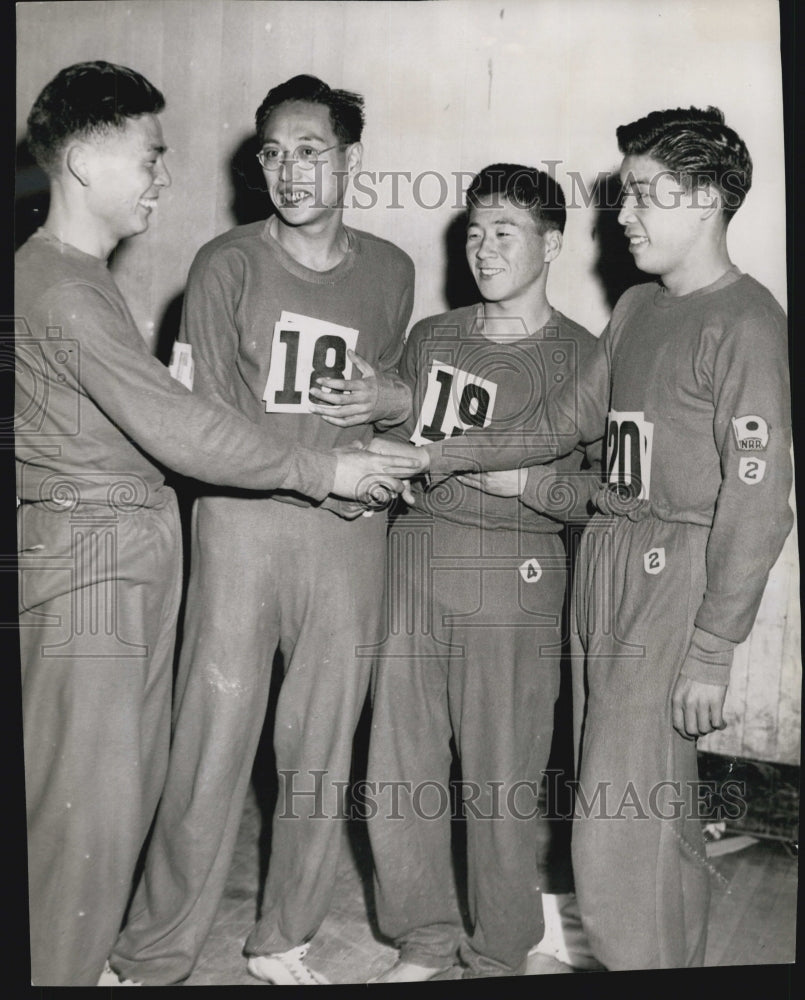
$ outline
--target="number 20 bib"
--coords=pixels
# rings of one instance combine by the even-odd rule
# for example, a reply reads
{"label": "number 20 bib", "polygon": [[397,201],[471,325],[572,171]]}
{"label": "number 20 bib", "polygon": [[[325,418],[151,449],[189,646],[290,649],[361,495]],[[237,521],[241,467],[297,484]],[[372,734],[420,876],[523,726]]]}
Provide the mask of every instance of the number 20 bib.
{"label": "number 20 bib", "polygon": [[643,411],[621,411],[611,410],[608,415],[607,436],[607,453],[606,466],[608,483],[639,499],[649,499],[653,435],[654,424],[646,420]]}
{"label": "number 20 bib", "polygon": [[483,428],[491,423],[497,388],[496,383],[440,362],[433,361],[429,371],[426,391],[415,429],[410,439],[414,444],[421,445],[461,435],[472,427]]}

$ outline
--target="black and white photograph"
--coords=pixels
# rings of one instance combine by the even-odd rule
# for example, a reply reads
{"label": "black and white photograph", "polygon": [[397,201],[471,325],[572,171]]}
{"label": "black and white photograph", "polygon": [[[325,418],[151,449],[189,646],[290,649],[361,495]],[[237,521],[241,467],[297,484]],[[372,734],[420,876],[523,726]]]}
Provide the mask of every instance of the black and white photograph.
{"label": "black and white photograph", "polygon": [[796,970],[802,667],[792,390],[793,3],[756,0],[50,0],[17,4],[13,320],[3,328],[15,409],[4,440],[15,459],[16,530],[2,564],[18,610],[3,627],[21,667],[8,699],[19,734],[19,787],[10,818],[20,832],[22,983],[42,987],[446,984],[425,988],[460,992],[487,978],[581,996],[684,976],[674,988],[762,983],[761,996],[790,995]]}

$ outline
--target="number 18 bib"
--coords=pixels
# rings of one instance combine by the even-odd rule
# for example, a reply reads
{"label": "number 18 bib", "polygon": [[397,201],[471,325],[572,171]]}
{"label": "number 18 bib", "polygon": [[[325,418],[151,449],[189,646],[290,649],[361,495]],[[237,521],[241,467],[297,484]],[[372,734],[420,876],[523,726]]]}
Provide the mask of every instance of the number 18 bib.
{"label": "number 18 bib", "polygon": [[311,317],[283,311],[280,320],[275,324],[269,373],[263,397],[267,412],[310,412],[309,391],[320,377],[351,379],[353,364],[347,359],[347,349],[355,351],[359,331]]}

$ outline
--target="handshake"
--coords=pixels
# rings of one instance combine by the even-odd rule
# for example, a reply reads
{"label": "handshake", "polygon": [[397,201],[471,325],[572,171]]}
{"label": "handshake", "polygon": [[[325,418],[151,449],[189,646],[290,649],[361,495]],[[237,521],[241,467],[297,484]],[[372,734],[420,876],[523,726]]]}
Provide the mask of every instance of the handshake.
{"label": "handshake", "polygon": [[357,502],[368,510],[379,509],[388,506],[395,497],[401,494],[407,503],[413,504],[413,496],[410,490],[410,479],[427,471],[429,466],[429,455],[426,449],[402,442],[375,438],[366,446],[357,443],[348,448],[336,449],[335,453],[337,461],[334,484],[331,492],[338,497]]}

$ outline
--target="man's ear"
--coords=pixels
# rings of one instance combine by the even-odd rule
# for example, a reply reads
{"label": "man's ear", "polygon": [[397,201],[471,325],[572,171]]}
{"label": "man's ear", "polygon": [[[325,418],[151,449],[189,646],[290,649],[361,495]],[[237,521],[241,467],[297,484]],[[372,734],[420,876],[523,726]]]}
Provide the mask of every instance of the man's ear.
{"label": "man's ear", "polygon": [[547,264],[557,258],[562,248],[562,234],[557,229],[548,229],[543,237],[545,246],[544,260]]}
{"label": "man's ear", "polygon": [[68,147],[65,157],[65,162],[68,172],[84,187],[88,186],[89,182],[89,166],[87,160],[87,153],[86,148],[83,144],[75,143]]}
{"label": "man's ear", "polygon": [[363,147],[360,141],[349,145],[347,152],[347,170],[350,178],[354,177],[360,170],[362,162],[363,151]]}
{"label": "man's ear", "polygon": [[722,199],[721,192],[712,184],[708,183],[697,188],[696,193],[698,204],[702,211],[702,219],[710,219],[715,214],[720,212],[722,205]]}

